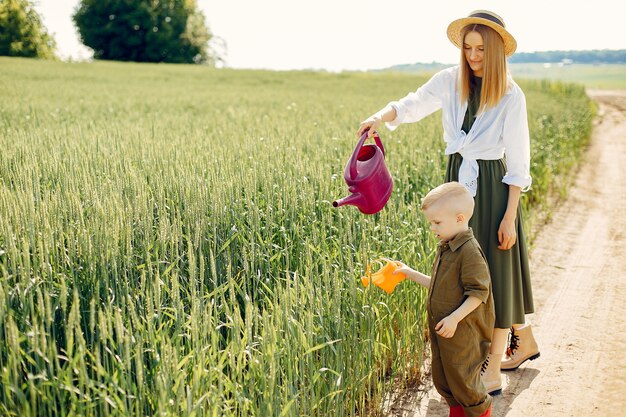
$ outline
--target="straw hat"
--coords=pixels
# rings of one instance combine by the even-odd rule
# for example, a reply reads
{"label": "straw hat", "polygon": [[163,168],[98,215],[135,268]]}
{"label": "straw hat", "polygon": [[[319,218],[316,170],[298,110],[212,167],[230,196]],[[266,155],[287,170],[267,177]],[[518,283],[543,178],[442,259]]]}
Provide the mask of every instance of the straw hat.
{"label": "straw hat", "polygon": [[463,39],[461,39],[461,32],[464,27],[474,24],[479,24],[487,26],[493,29],[502,37],[504,44],[505,56],[510,56],[515,52],[517,45],[516,41],[512,35],[505,29],[505,25],[503,19],[495,13],[485,10],[478,10],[471,13],[468,17],[455,20],[448,26],[447,33],[448,37],[453,44],[459,48],[462,48],[463,43]]}

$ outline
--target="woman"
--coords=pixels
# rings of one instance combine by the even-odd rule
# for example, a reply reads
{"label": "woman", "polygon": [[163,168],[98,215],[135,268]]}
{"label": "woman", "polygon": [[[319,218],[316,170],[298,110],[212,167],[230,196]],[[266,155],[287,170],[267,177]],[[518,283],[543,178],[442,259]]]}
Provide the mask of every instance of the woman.
{"label": "woman", "polygon": [[[514,370],[525,360],[538,358],[539,352],[529,324],[525,324],[525,315],[534,312],[526,246],[519,202],[521,192],[530,188],[530,148],[525,95],[507,72],[506,59],[516,50],[516,41],[506,29],[503,20],[493,12],[481,10],[472,13],[467,17],[453,21],[448,27],[447,34],[452,43],[461,49],[460,65],[440,71],[421,87],[398,101],[392,102],[360,124],[358,136],[369,129],[371,136],[384,122],[391,131],[403,123],[416,122],[441,108],[448,163],[446,181],[459,181],[467,187],[475,198],[475,213],[469,223],[488,260],[491,277],[496,316],[490,352],[484,365],[482,378],[488,392],[493,395],[501,393],[501,370]],[[511,328],[512,334],[505,361],[502,358]]]}

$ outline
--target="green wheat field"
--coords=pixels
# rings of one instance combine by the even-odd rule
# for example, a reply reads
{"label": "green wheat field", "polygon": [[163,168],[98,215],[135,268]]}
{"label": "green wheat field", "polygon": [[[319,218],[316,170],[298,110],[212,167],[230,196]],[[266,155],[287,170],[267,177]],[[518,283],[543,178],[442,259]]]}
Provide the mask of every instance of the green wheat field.
{"label": "green wheat field", "polygon": [[[358,122],[390,101],[404,95],[427,80],[422,75],[366,73],[281,72],[215,69],[199,66],[114,63],[66,63],[0,57],[0,416],[370,416],[380,414],[382,401],[392,390],[418,385],[427,337],[424,307],[425,291],[412,283],[401,283],[392,295],[359,283],[367,264],[383,256],[397,258],[428,273],[436,243],[419,211],[421,196],[444,179],[445,159],[439,112],[416,124],[381,132],[395,189],[384,211],[370,217],[351,207],[333,208],[330,202],[349,193],[341,175],[355,144]],[[567,188],[567,178],[588,142],[594,109],[582,86],[544,81],[519,81],[527,96],[532,143],[533,189],[522,198],[530,222]]]}

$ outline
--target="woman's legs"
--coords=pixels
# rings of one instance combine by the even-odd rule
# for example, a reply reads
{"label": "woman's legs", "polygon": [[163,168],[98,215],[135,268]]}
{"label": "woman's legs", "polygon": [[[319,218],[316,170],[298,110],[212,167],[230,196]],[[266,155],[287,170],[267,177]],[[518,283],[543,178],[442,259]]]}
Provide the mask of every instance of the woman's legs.
{"label": "woman's legs", "polygon": [[498,355],[502,356],[504,354],[510,329],[508,328],[502,329],[504,328],[494,328],[490,350],[490,354]]}
{"label": "woman's legs", "polygon": [[533,360],[539,357],[540,354],[537,343],[534,337],[530,323],[525,323],[521,325],[515,323],[512,328],[511,340],[506,352],[506,357],[501,364],[501,370],[506,371],[511,371],[517,369],[521,364],[527,360]]}
{"label": "woman's legs", "polygon": [[500,368],[503,354],[505,350],[507,340],[510,329],[494,328],[492,335],[492,340],[489,353],[482,370],[481,375],[481,379],[488,392],[491,396],[500,394],[502,387]]}

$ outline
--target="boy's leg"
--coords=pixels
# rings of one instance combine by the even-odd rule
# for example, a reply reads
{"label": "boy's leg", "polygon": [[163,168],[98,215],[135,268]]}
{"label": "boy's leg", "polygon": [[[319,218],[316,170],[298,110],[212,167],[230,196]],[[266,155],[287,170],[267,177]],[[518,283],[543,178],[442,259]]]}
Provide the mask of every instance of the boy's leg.
{"label": "boy's leg", "polygon": [[479,417],[489,409],[492,399],[488,394],[481,380],[480,373],[483,363],[489,349],[489,340],[478,337],[476,331],[469,328],[465,323],[460,322],[453,338],[447,339],[434,335],[437,340],[441,362],[445,379],[451,394],[456,402],[463,406],[466,417]]}
{"label": "boy's leg", "polygon": [[431,371],[433,383],[437,391],[448,404],[451,408],[460,405],[454,398],[447,383],[442,361],[437,340],[437,336],[434,330],[434,328],[429,326],[430,327],[431,343]]}
{"label": "boy's leg", "polygon": [[491,417],[492,415],[492,406],[490,405],[488,409],[482,414],[478,417]]}

